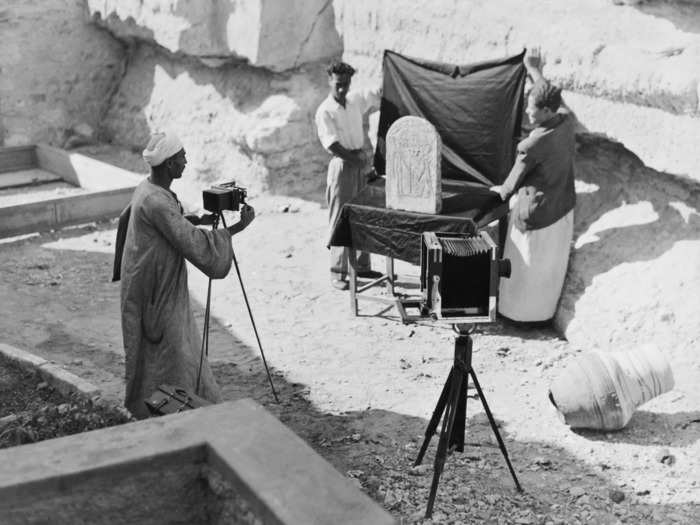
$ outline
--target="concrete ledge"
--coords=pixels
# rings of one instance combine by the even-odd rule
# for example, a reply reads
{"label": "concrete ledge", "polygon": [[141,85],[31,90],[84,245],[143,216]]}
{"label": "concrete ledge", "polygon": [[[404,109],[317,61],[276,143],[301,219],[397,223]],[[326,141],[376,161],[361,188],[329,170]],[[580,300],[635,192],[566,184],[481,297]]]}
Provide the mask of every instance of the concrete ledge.
{"label": "concrete ledge", "polygon": [[[189,511],[206,517],[206,521],[193,518],[187,523],[247,523],[317,525],[326,524],[393,524],[395,520],[308,446],[305,442],[255,402],[245,399],[185,412],[0,451],[0,513],[3,524],[35,523],[163,523],[174,517],[151,512],[163,512],[170,504],[178,506],[187,498]],[[192,488],[183,495],[183,486]]]}
{"label": "concrete ledge", "polygon": [[137,174],[77,153],[68,152],[42,144],[33,146],[8,148],[0,148],[0,179],[5,179],[8,185],[17,178],[12,172],[19,167],[26,168],[30,162],[35,162],[31,166],[45,171],[84,191],[78,195],[61,196],[0,207],[0,237],[8,237],[41,231],[45,231],[107,218],[115,218],[128,205],[134,190],[144,177]]}
{"label": "concrete ledge", "polygon": [[22,367],[35,369],[43,365],[48,363],[48,361],[31,353],[6,344],[0,343],[0,355]]}
{"label": "concrete ledge", "polygon": [[38,371],[43,379],[61,393],[66,396],[73,394],[88,398],[93,398],[101,393],[100,389],[91,383],[67,371],[61,367],[29,352],[9,345],[0,343],[0,355],[12,362],[25,369]]}

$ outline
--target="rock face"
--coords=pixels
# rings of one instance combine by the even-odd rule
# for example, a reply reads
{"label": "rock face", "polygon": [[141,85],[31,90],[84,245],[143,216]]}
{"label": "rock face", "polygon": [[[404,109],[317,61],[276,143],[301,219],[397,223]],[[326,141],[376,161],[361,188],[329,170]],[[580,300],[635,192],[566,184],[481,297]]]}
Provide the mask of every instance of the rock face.
{"label": "rock face", "polygon": [[25,0],[21,2],[11,2],[11,8],[7,8],[7,1],[0,5],[0,33],[3,39],[0,48],[0,145],[11,146],[43,141],[62,146],[66,138],[66,129],[86,124],[95,130],[99,127],[101,115],[107,110],[111,93],[121,77],[125,53],[121,45],[103,31],[91,24],[82,3],[71,0]]}
{"label": "rock face", "polygon": [[376,2],[369,0],[336,0],[334,4],[338,28],[343,37],[344,59],[358,68],[361,79],[374,84],[381,75],[381,58],[384,48],[427,59],[459,63],[472,62],[515,54],[525,47],[540,47],[546,63],[545,76],[569,91],[567,101],[588,130],[603,133],[627,146],[652,168],[700,180],[697,140],[700,135],[699,83],[700,79],[700,4],[683,0],[650,1],[619,6],[609,0],[497,0],[434,1],[429,6],[418,0],[398,0],[394,2]]}
{"label": "rock face", "polygon": [[384,49],[430,59],[463,63],[519,53],[523,47],[540,46],[548,64],[548,76],[554,81],[576,91],[615,100],[660,108],[675,113],[698,113],[698,82],[700,78],[700,36],[689,31],[700,28],[700,17],[696,6],[689,7],[690,14],[683,15],[683,2],[664,2],[668,7],[617,6],[606,0],[571,0],[563,3],[556,0],[436,1],[427,6],[421,0],[399,0],[392,2],[376,2],[372,0],[335,0],[335,7],[338,27],[344,38],[344,56],[358,65],[365,75],[377,74],[381,63],[379,59]]}
{"label": "rock face", "polygon": [[621,145],[599,137],[585,134],[578,137],[577,172],[577,204],[575,212],[575,242],[570,259],[569,270],[555,320],[557,328],[571,341],[587,348],[618,349],[653,342],[665,351],[692,350],[700,342],[700,187],[697,183],[652,170]]}
{"label": "rock face", "polygon": [[327,0],[290,0],[283,2],[272,0],[216,0],[204,2],[197,0],[183,0],[176,2],[161,0],[86,0],[90,11],[97,22],[105,26],[119,38],[142,40],[162,47],[171,52],[199,58],[211,65],[219,65],[228,61],[246,61],[255,66],[281,71],[297,67],[301,64],[331,57],[341,53],[342,45],[334,25],[333,3]]}
{"label": "rock face", "polygon": [[282,75],[244,65],[226,65],[214,69],[192,60],[184,61],[145,45],[140,45],[133,49],[127,72],[113,98],[111,107],[103,123],[103,132],[115,141],[141,152],[152,131],[168,128],[176,132],[185,144],[189,163],[183,179],[176,184],[186,202],[201,205],[201,187],[215,181],[235,179],[237,183],[246,186],[253,195],[268,192],[307,197],[319,196],[325,184],[324,172],[328,157],[318,141],[313,120],[315,109],[326,94],[325,72],[317,66]]}

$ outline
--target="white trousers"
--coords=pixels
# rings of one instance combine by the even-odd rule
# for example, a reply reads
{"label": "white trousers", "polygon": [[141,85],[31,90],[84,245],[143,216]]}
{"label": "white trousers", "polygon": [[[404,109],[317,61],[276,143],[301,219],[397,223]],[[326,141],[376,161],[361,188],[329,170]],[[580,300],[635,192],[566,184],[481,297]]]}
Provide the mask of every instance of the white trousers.
{"label": "white trousers", "polygon": [[502,278],[500,282],[498,311],[503,315],[515,321],[527,322],[546,321],[554,316],[566,274],[573,231],[573,210],[549,227],[535,230],[519,231],[510,220],[504,251],[504,257],[510,259],[512,270],[510,279]]}

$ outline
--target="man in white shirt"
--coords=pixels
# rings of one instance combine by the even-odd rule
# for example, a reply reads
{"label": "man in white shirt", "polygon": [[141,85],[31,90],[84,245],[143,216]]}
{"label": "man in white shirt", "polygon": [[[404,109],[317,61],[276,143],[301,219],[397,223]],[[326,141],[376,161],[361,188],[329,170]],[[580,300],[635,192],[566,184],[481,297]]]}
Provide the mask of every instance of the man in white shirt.
{"label": "man in white shirt", "polygon": [[[369,160],[362,149],[368,140],[363,124],[364,118],[370,111],[379,110],[380,96],[376,91],[354,91],[348,94],[352,76],[355,72],[354,68],[344,62],[334,62],[327,69],[330,93],[317,110],[315,118],[319,140],[325,149],[332,154],[328,169],[326,195],[329,208],[329,226],[333,227],[343,205],[354,197],[366,183],[364,174]],[[348,290],[347,274],[348,249],[343,247],[331,247],[331,281],[334,288],[341,290]],[[357,267],[357,276],[367,278],[378,278],[382,274],[371,270],[369,252],[358,252]]]}

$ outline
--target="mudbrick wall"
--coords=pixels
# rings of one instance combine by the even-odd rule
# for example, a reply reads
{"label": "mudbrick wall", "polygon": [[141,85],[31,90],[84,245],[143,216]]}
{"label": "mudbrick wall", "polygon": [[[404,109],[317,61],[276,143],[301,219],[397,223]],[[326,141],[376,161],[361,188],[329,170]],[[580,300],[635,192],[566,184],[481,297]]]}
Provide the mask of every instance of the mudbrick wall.
{"label": "mudbrick wall", "polygon": [[267,192],[321,199],[327,156],[316,140],[312,114],[327,90],[322,66],[330,57],[341,56],[359,69],[354,85],[378,85],[381,80],[381,59],[384,48],[422,58],[463,63],[518,53],[525,47],[540,47],[546,62],[545,75],[565,88],[565,99],[580,121],[575,245],[556,323],[564,335],[577,344],[613,349],[651,340],[667,345],[693,347],[700,340],[700,182],[700,2],[688,0],[463,0],[327,0],[217,0],[203,4],[192,0],[53,0],[23,3],[22,7],[0,8],[0,27],[9,28],[11,45],[0,47],[0,130],[6,144],[43,139],[60,144],[79,121],[95,125],[99,136],[139,152],[152,130],[167,127],[179,132],[188,149],[190,180],[177,188],[186,201],[196,188],[221,178],[235,178],[254,194]]}

